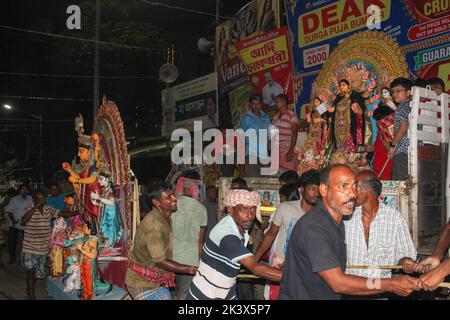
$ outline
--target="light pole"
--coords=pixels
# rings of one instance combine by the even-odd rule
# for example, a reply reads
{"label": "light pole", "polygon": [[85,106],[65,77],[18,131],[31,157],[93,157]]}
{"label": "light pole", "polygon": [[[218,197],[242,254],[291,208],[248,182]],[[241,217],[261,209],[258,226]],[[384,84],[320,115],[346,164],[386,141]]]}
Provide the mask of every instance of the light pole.
{"label": "light pole", "polygon": [[3,107],[8,110],[12,110],[13,109],[19,111],[32,117],[39,120],[40,134],[40,154],[39,158],[40,166],[40,180],[41,186],[43,183],[43,130],[42,121],[43,119],[42,114],[38,115],[22,110],[16,107],[13,108],[11,105],[5,104],[4,103]]}

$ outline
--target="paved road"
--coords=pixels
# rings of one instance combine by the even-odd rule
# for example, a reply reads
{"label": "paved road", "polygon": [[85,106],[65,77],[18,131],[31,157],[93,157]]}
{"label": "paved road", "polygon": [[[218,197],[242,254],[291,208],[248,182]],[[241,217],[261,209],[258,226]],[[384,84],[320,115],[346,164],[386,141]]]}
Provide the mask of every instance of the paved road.
{"label": "paved road", "polygon": [[[24,272],[20,266],[14,265],[9,265],[6,270],[0,269],[0,300],[25,300],[26,298],[25,294],[26,286],[26,276]],[[38,280],[36,284],[36,299],[41,300],[53,300],[47,293],[46,286],[46,280]],[[8,260],[5,250],[2,250],[1,254],[2,261],[6,262]]]}

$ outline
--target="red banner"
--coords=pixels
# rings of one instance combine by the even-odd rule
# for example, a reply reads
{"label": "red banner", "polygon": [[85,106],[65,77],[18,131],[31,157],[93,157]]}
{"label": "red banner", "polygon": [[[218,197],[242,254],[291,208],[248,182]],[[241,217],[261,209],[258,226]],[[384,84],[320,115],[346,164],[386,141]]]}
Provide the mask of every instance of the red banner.
{"label": "red banner", "polygon": [[293,103],[293,91],[292,64],[289,51],[287,27],[283,27],[272,31],[249,38],[236,44],[236,47],[251,79],[252,84],[258,93],[260,93],[263,97],[264,104],[268,107],[269,115],[275,111],[275,97],[282,93],[286,94],[289,98],[289,102]]}
{"label": "red banner", "polygon": [[437,35],[443,33],[450,31],[450,15],[431,21],[416,25],[412,27],[408,30],[408,37],[410,41],[415,41],[426,38],[432,37]]}

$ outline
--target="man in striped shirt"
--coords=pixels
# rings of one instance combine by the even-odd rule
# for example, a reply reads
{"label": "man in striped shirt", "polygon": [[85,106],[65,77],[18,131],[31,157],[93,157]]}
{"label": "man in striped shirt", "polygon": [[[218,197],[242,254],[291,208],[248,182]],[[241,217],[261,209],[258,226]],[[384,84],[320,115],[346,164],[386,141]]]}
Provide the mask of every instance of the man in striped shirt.
{"label": "man in striped shirt", "polygon": [[246,247],[248,240],[248,231],[253,225],[256,213],[256,208],[259,202],[259,196],[257,192],[243,189],[236,189],[229,192],[226,200],[226,204],[229,215],[221,220],[212,230],[207,239],[204,246],[198,270],[193,280],[188,294],[186,300],[207,300],[212,299],[237,300],[236,295],[236,279],[240,270],[241,264],[255,274],[266,279],[280,282],[282,273],[280,270],[258,263],[253,255]]}
{"label": "man in striped shirt", "polygon": [[50,223],[52,218],[65,217],[72,216],[79,213],[75,212],[63,213],[52,207],[45,204],[45,195],[43,191],[38,191],[33,195],[34,207],[25,209],[25,213],[21,219],[21,224],[25,226],[23,245],[21,260],[22,266],[27,274],[27,287],[26,294],[31,300],[35,300],[35,283],[36,279],[45,279],[45,265],[47,256],[49,249],[49,242],[51,231]]}
{"label": "man in striped shirt", "polygon": [[279,130],[279,155],[280,159],[279,164],[281,173],[282,172],[289,170],[297,171],[298,167],[298,162],[294,153],[294,149],[296,145],[298,132],[298,119],[296,115],[292,110],[288,109],[288,96],[284,94],[281,94],[276,97],[276,102],[277,112],[272,121],[272,124],[276,126]]}

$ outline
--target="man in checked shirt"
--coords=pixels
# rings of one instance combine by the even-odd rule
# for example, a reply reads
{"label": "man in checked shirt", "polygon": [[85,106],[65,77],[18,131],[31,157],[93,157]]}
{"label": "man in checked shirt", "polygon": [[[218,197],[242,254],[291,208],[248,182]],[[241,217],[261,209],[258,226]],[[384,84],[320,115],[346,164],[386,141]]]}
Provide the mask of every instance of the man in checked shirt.
{"label": "man in checked shirt", "polygon": [[[356,208],[351,218],[344,222],[345,228],[345,235],[347,247],[347,265],[356,266],[382,266],[401,265],[404,271],[408,273],[414,272],[417,265],[415,261],[417,257],[417,252],[412,241],[407,224],[402,214],[394,208],[380,203],[378,199],[381,193],[382,185],[380,181],[372,171],[367,170],[357,174],[357,195]],[[379,278],[391,278],[391,269],[352,269],[346,268],[346,274],[354,275],[372,279]]]}

